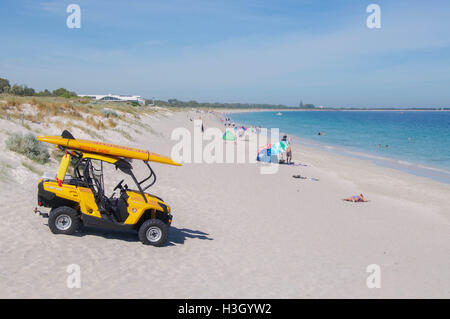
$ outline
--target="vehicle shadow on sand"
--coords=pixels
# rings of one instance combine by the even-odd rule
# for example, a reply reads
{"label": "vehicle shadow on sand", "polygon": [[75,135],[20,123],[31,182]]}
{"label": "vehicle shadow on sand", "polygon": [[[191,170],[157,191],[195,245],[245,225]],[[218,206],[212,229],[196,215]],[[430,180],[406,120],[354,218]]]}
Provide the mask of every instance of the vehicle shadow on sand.
{"label": "vehicle shadow on sand", "polygon": [[[74,236],[82,237],[87,236],[99,236],[108,239],[115,239],[122,240],[130,242],[140,242],[136,231],[105,230],[99,228],[82,226],[79,231],[74,234]],[[179,244],[184,244],[185,240],[189,238],[192,239],[209,240],[213,240],[213,238],[209,237],[209,234],[201,231],[188,229],[189,228],[179,228],[171,226],[169,230],[169,234],[167,242],[163,247],[169,246],[173,246]]]}
{"label": "vehicle shadow on sand", "polygon": [[205,240],[212,240],[214,239],[209,237],[208,238],[209,234],[201,231],[188,229],[189,228],[177,228],[172,226],[169,231],[168,241],[165,246],[172,246],[176,244],[184,244],[185,240],[188,238],[198,239]]}

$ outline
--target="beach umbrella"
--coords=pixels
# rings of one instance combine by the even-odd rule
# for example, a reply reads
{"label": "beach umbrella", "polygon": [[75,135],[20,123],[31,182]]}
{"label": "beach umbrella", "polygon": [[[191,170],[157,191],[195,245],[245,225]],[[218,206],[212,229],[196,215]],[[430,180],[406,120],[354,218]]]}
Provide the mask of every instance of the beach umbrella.
{"label": "beach umbrella", "polygon": [[262,150],[272,147],[271,146],[271,144],[266,144],[261,147],[260,148],[258,151],[259,154]]}
{"label": "beach umbrella", "polygon": [[270,146],[266,148],[264,148],[258,152],[257,157],[257,161],[269,163],[272,162],[271,155],[270,144],[267,144]]}
{"label": "beach umbrella", "polygon": [[281,147],[283,151],[286,151],[289,146],[289,142],[285,141],[281,141],[280,143],[280,147]]}
{"label": "beach umbrella", "polygon": [[228,130],[226,131],[225,132],[223,136],[223,140],[228,141],[233,141],[235,140],[235,136],[233,132]]}
{"label": "beach umbrella", "polygon": [[260,149],[258,152],[257,157],[257,161],[269,163],[274,162],[274,163],[278,163],[278,159],[277,155],[272,153],[272,149],[271,144],[267,144],[260,148]]}
{"label": "beach umbrella", "polygon": [[289,143],[285,141],[281,141],[273,144],[272,145],[270,149],[271,149],[271,155],[278,155],[284,152],[285,152],[289,145]]}

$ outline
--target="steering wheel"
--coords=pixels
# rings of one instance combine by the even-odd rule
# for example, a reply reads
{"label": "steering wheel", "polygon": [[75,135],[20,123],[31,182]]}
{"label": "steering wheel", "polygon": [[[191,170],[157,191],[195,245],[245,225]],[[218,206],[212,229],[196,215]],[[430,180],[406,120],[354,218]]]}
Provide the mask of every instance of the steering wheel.
{"label": "steering wheel", "polygon": [[116,186],[113,191],[117,191],[115,190],[120,189],[122,190],[123,188],[122,184],[124,181],[124,179],[120,181]]}

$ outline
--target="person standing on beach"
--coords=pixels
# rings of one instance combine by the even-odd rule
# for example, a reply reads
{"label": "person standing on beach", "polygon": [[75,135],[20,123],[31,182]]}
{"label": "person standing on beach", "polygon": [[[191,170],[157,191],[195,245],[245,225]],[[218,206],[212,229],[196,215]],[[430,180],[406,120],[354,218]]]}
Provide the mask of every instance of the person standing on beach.
{"label": "person standing on beach", "polygon": [[292,154],[291,145],[289,145],[286,152],[286,158],[287,164],[290,164],[292,160]]}
{"label": "person standing on beach", "polygon": [[286,150],[286,158],[287,164],[290,164],[292,161],[292,153],[291,144],[292,140],[290,136],[289,138],[289,144],[287,149]]}

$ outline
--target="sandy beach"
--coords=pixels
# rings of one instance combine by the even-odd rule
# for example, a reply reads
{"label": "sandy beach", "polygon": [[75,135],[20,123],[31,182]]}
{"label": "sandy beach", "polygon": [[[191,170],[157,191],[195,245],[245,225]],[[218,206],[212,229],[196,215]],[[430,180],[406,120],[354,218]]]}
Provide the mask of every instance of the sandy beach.
{"label": "sandy beach", "polygon": [[[161,197],[171,206],[174,217],[167,246],[160,248],[142,245],[134,234],[85,228],[74,236],[53,235],[47,226],[47,220],[35,215],[37,182],[39,175],[28,171],[20,164],[24,157],[5,150],[0,157],[10,165],[8,179],[1,182],[0,265],[0,298],[337,298],[450,298],[450,185],[376,165],[369,161],[345,156],[301,145],[293,145],[293,160],[306,166],[280,165],[277,174],[260,175],[260,164],[220,164],[192,163],[177,167],[153,164],[159,180],[150,192]],[[131,141],[115,131],[100,132],[105,141],[137,147],[168,155],[175,142],[170,139],[173,128],[185,127],[192,131],[193,126],[185,111],[160,110],[154,114],[142,115],[140,119],[146,126],[134,126],[126,121],[118,126],[132,135]],[[69,264],[78,264],[81,270],[81,288],[69,289],[66,284],[68,274],[66,270]],[[381,287],[369,289],[366,283],[369,273],[367,267],[373,264],[379,265],[381,272]],[[27,131],[23,126],[1,119],[0,143],[4,145],[7,131]],[[366,203],[343,202],[342,198],[362,193],[371,201]],[[203,116],[205,127],[223,127],[212,114]],[[105,183],[110,190],[122,178],[112,170]],[[61,129],[54,126],[40,129],[44,135],[60,135]],[[92,138],[80,129],[73,129],[71,133],[80,138]],[[291,178],[296,174],[317,178],[318,181]],[[57,162],[42,167],[46,171],[57,170]]]}

